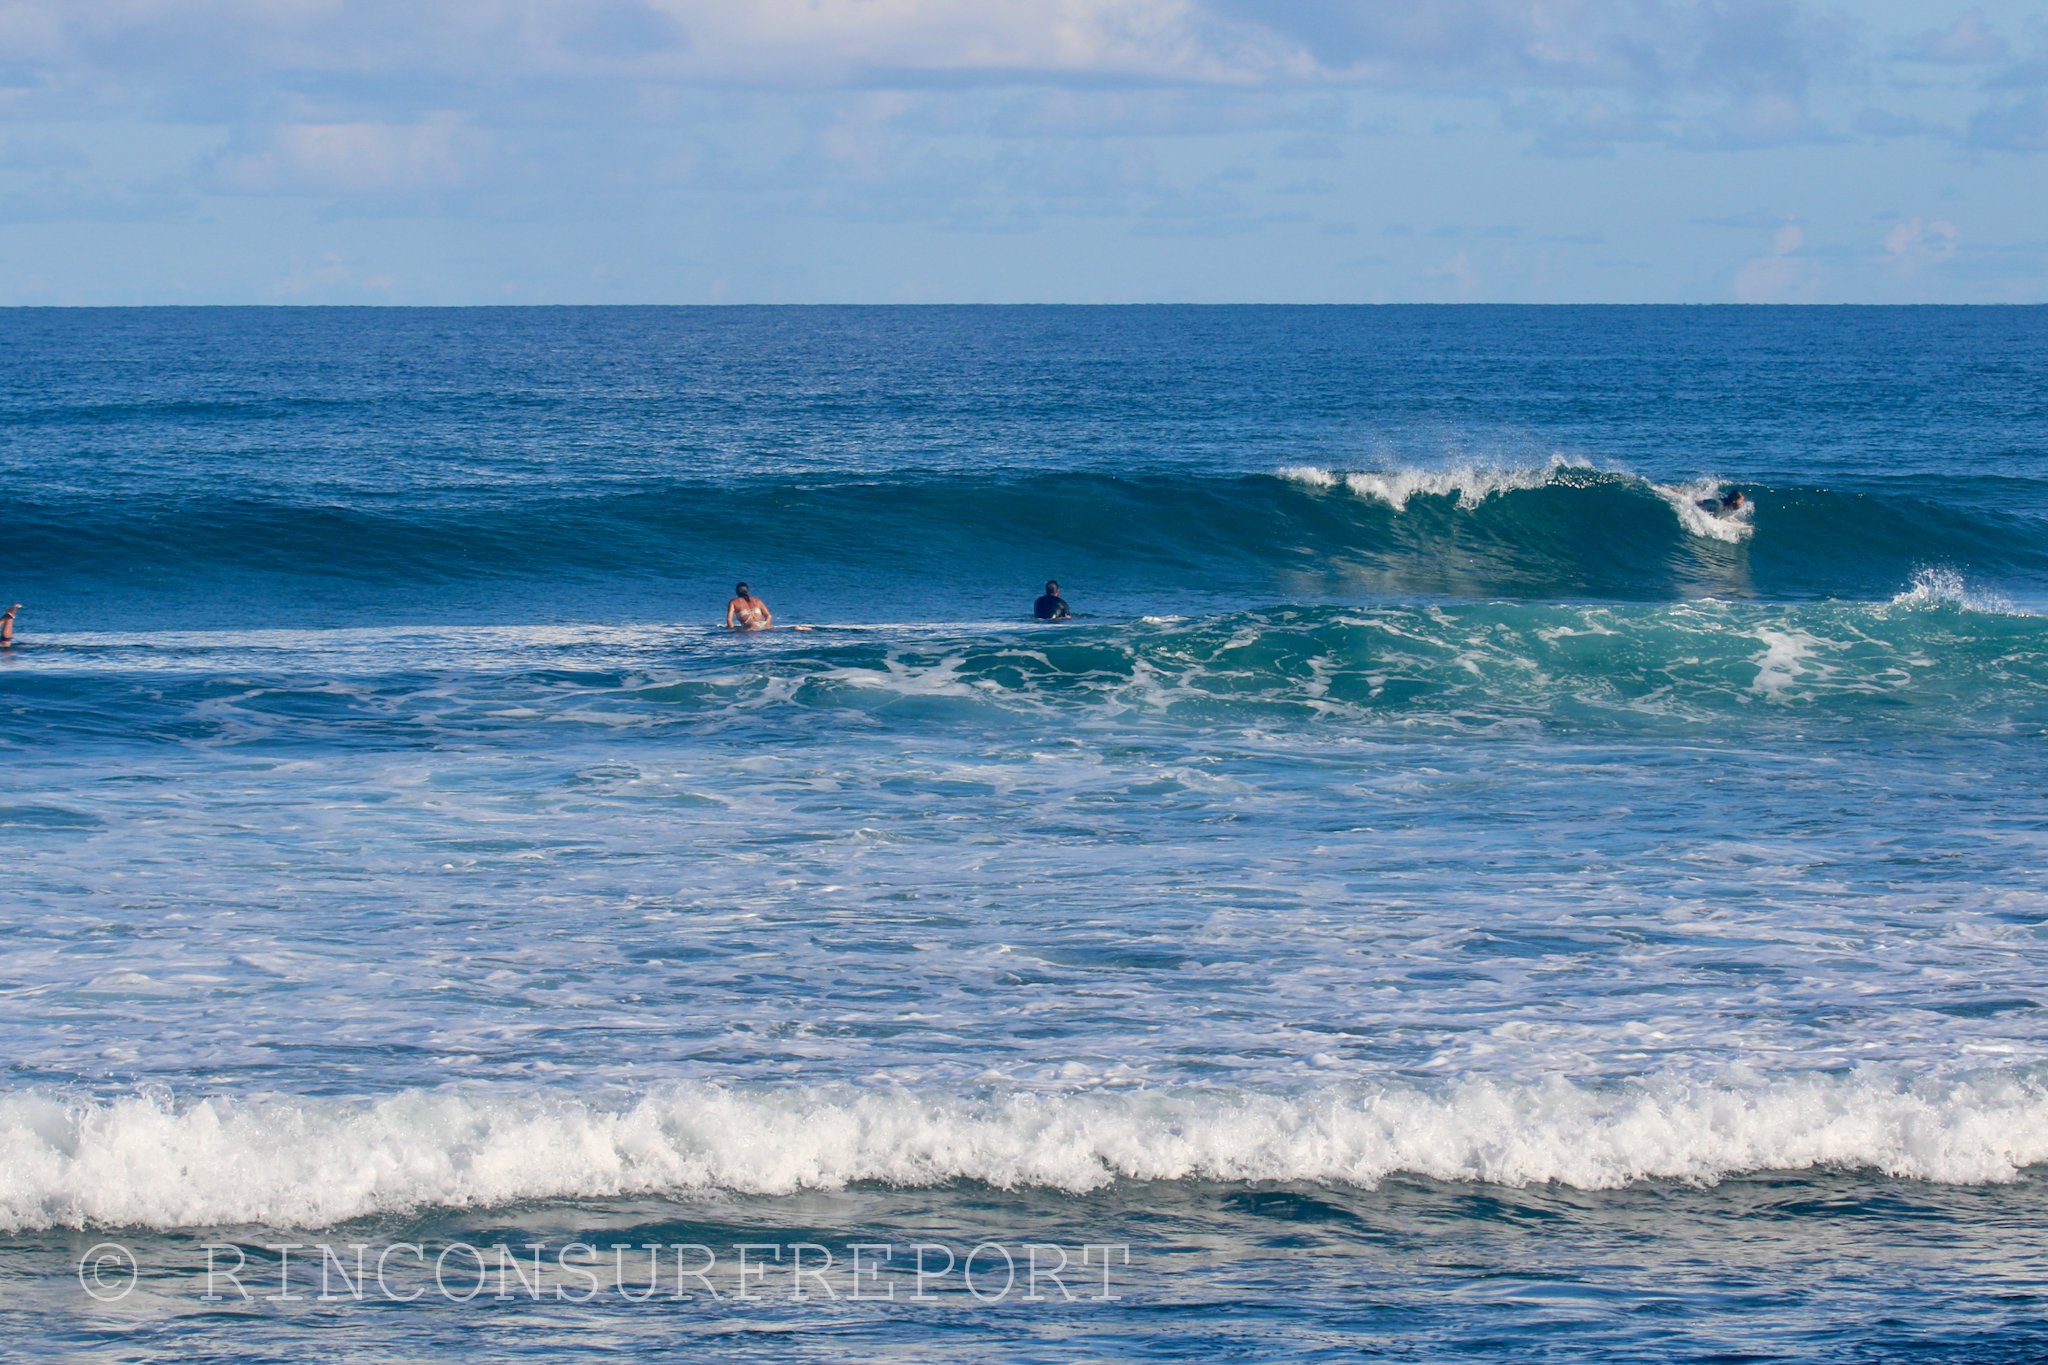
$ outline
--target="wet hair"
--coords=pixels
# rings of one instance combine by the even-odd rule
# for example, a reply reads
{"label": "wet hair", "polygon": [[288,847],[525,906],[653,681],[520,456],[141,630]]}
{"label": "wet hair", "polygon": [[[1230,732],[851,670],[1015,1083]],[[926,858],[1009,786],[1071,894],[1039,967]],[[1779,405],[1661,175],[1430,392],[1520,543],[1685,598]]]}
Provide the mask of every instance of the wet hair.
{"label": "wet hair", "polygon": [[1048,595],[1057,595],[1058,589],[1058,585],[1056,581],[1048,580],[1046,584],[1046,591]]}
{"label": "wet hair", "polygon": [[750,596],[749,584],[741,582],[736,585],[736,595],[744,597]]}
{"label": "wet hair", "polygon": [[1738,489],[1731,489],[1722,498],[1723,505],[1729,507],[1740,505],[1744,500],[1744,494]]}

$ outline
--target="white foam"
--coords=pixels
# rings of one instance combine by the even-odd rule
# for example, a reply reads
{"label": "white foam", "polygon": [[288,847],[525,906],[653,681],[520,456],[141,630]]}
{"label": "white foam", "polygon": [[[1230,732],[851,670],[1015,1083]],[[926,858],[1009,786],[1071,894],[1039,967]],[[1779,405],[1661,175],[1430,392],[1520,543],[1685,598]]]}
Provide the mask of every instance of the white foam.
{"label": "white foam", "polygon": [[1780,631],[1762,628],[1755,634],[1766,646],[1765,653],[1757,660],[1758,674],[1751,687],[1774,701],[1787,701],[1787,690],[1812,676],[1822,676],[1833,671],[1813,662],[1815,652],[1822,642],[1815,636],[1796,630]]}
{"label": "white foam", "polygon": [[1909,588],[1892,598],[1892,605],[1907,608],[1946,606],[1987,613],[2011,615],[2025,614],[2009,599],[2000,594],[1969,587],[1960,573],[1948,567],[1917,570]]}
{"label": "white foam", "polygon": [[2048,1089],[2014,1076],[1919,1084],[1867,1073],[1743,1083],[1658,1082],[1611,1088],[1471,1082],[1432,1092],[1354,1087],[1289,1097],[1258,1092],[1120,1091],[977,1098],[845,1089],[739,1091],[711,1085],[677,1086],[615,1108],[573,1099],[489,1098],[413,1091],[375,1103],[214,1100],[178,1107],[150,1098],[71,1103],[23,1092],[0,1099],[0,1226],[322,1226],[357,1216],[417,1208],[713,1189],[773,1195],[871,1180],[916,1187],[959,1179],[1083,1191],[1123,1179],[1310,1180],[1370,1186],[1397,1170],[1449,1180],[1612,1188],[1649,1177],[1704,1182],[1742,1171],[1840,1166],[1944,1183],[1998,1182],[2048,1158]]}

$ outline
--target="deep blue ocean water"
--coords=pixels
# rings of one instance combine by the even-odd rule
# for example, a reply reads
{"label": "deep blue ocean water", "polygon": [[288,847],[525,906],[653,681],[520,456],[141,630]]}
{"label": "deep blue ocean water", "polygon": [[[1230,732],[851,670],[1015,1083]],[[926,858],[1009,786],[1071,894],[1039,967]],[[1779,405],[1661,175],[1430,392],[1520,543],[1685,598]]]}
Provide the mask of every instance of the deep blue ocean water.
{"label": "deep blue ocean water", "polygon": [[[2048,1357],[2048,798],[2048,309],[1452,308],[47,309],[0,313],[0,595],[25,604],[0,670],[0,1284],[8,1342],[30,1358],[113,1360],[1880,1360],[2026,1361]],[[718,623],[740,577],[774,607],[776,630],[735,636]],[[1045,579],[1058,578],[1078,620],[1028,619]],[[1733,485],[1752,505],[1725,517],[1700,504]]]}

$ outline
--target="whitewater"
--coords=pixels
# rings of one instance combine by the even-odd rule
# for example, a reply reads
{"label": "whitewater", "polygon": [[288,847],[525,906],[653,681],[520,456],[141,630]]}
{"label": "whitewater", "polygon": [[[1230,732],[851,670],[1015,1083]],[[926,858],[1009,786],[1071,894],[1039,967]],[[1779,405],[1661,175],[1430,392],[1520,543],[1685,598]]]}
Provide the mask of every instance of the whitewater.
{"label": "whitewater", "polygon": [[[2042,744],[2048,743],[2048,334],[2036,309],[1032,309],[42,310],[0,318],[11,513],[0,591],[25,604],[1,667],[0,1236],[7,1330],[34,1357],[144,1359],[727,1357],[1355,1359],[2039,1358],[2048,1129]],[[588,1271],[596,1298],[462,1290],[433,1275],[533,1245]],[[426,1299],[321,1293],[347,1247],[423,1270]],[[1017,1296],[904,1271],[912,1246],[1024,1267]],[[1050,1247],[1100,1279],[1101,1297],[1026,1295]],[[774,607],[778,630],[734,636],[717,623],[741,577]],[[635,1299],[619,1247],[666,1257],[677,1294]],[[1028,619],[1048,577],[1080,613],[1070,625]],[[895,1248],[870,1301],[855,1246]],[[740,1247],[778,1248],[752,1296]],[[707,1267],[684,1294],[676,1247]]]}

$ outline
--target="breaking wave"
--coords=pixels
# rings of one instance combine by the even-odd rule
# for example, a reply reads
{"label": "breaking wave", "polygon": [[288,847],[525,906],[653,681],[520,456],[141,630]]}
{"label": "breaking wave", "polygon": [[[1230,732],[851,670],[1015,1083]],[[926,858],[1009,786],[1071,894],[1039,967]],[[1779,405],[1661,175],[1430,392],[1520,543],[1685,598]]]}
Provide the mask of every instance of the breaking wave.
{"label": "breaking wave", "polygon": [[2048,1089],[2024,1076],[1913,1083],[1871,1073],[1742,1084],[1650,1082],[1614,1088],[1469,1082],[1438,1091],[1356,1088],[1293,1096],[1185,1091],[965,1097],[841,1089],[752,1091],[709,1085],[676,1085],[615,1107],[575,1099],[485,1098],[416,1091],[369,1103],[206,1100],[179,1106],[157,1098],[73,1102],[22,1092],[0,1099],[0,1224],[11,1230],[72,1226],[321,1226],[376,1213],[518,1201],[710,1190],[774,1194],[868,1182],[925,1187],[959,1181],[1086,1191],[1120,1180],[1310,1181],[1370,1187],[1393,1173],[1512,1185],[1553,1181],[1590,1190],[1649,1180],[1704,1182],[1748,1171],[1856,1167],[1923,1181],[1966,1184],[2004,1181],[2048,1158]]}
{"label": "breaking wave", "polygon": [[895,476],[884,481],[714,484],[669,480],[570,494],[285,502],[190,494],[164,505],[78,495],[53,503],[26,496],[10,509],[9,588],[51,630],[170,618],[187,623],[294,625],[337,619],[533,620],[537,602],[616,621],[623,601],[643,620],[649,603],[709,599],[743,570],[783,608],[874,621],[938,601],[958,615],[979,615],[1055,572],[1098,604],[1107,596],[1178,612],[1201,593],[1314,601],[1319,596],[1657,600],[1713,595],[1785,600],[1829,596],[1881,601],[1916,571],[1939,565],[1977,581],[2048,585],[2048,528],[2027,514],[1921,497],[1747,484],[1752,506],[1724,516],[1699,505],[1723,485],[1709,477],[1666,483],[1559,460],[1533,467],[1346,471],[1306,466],[1247,476]]}

